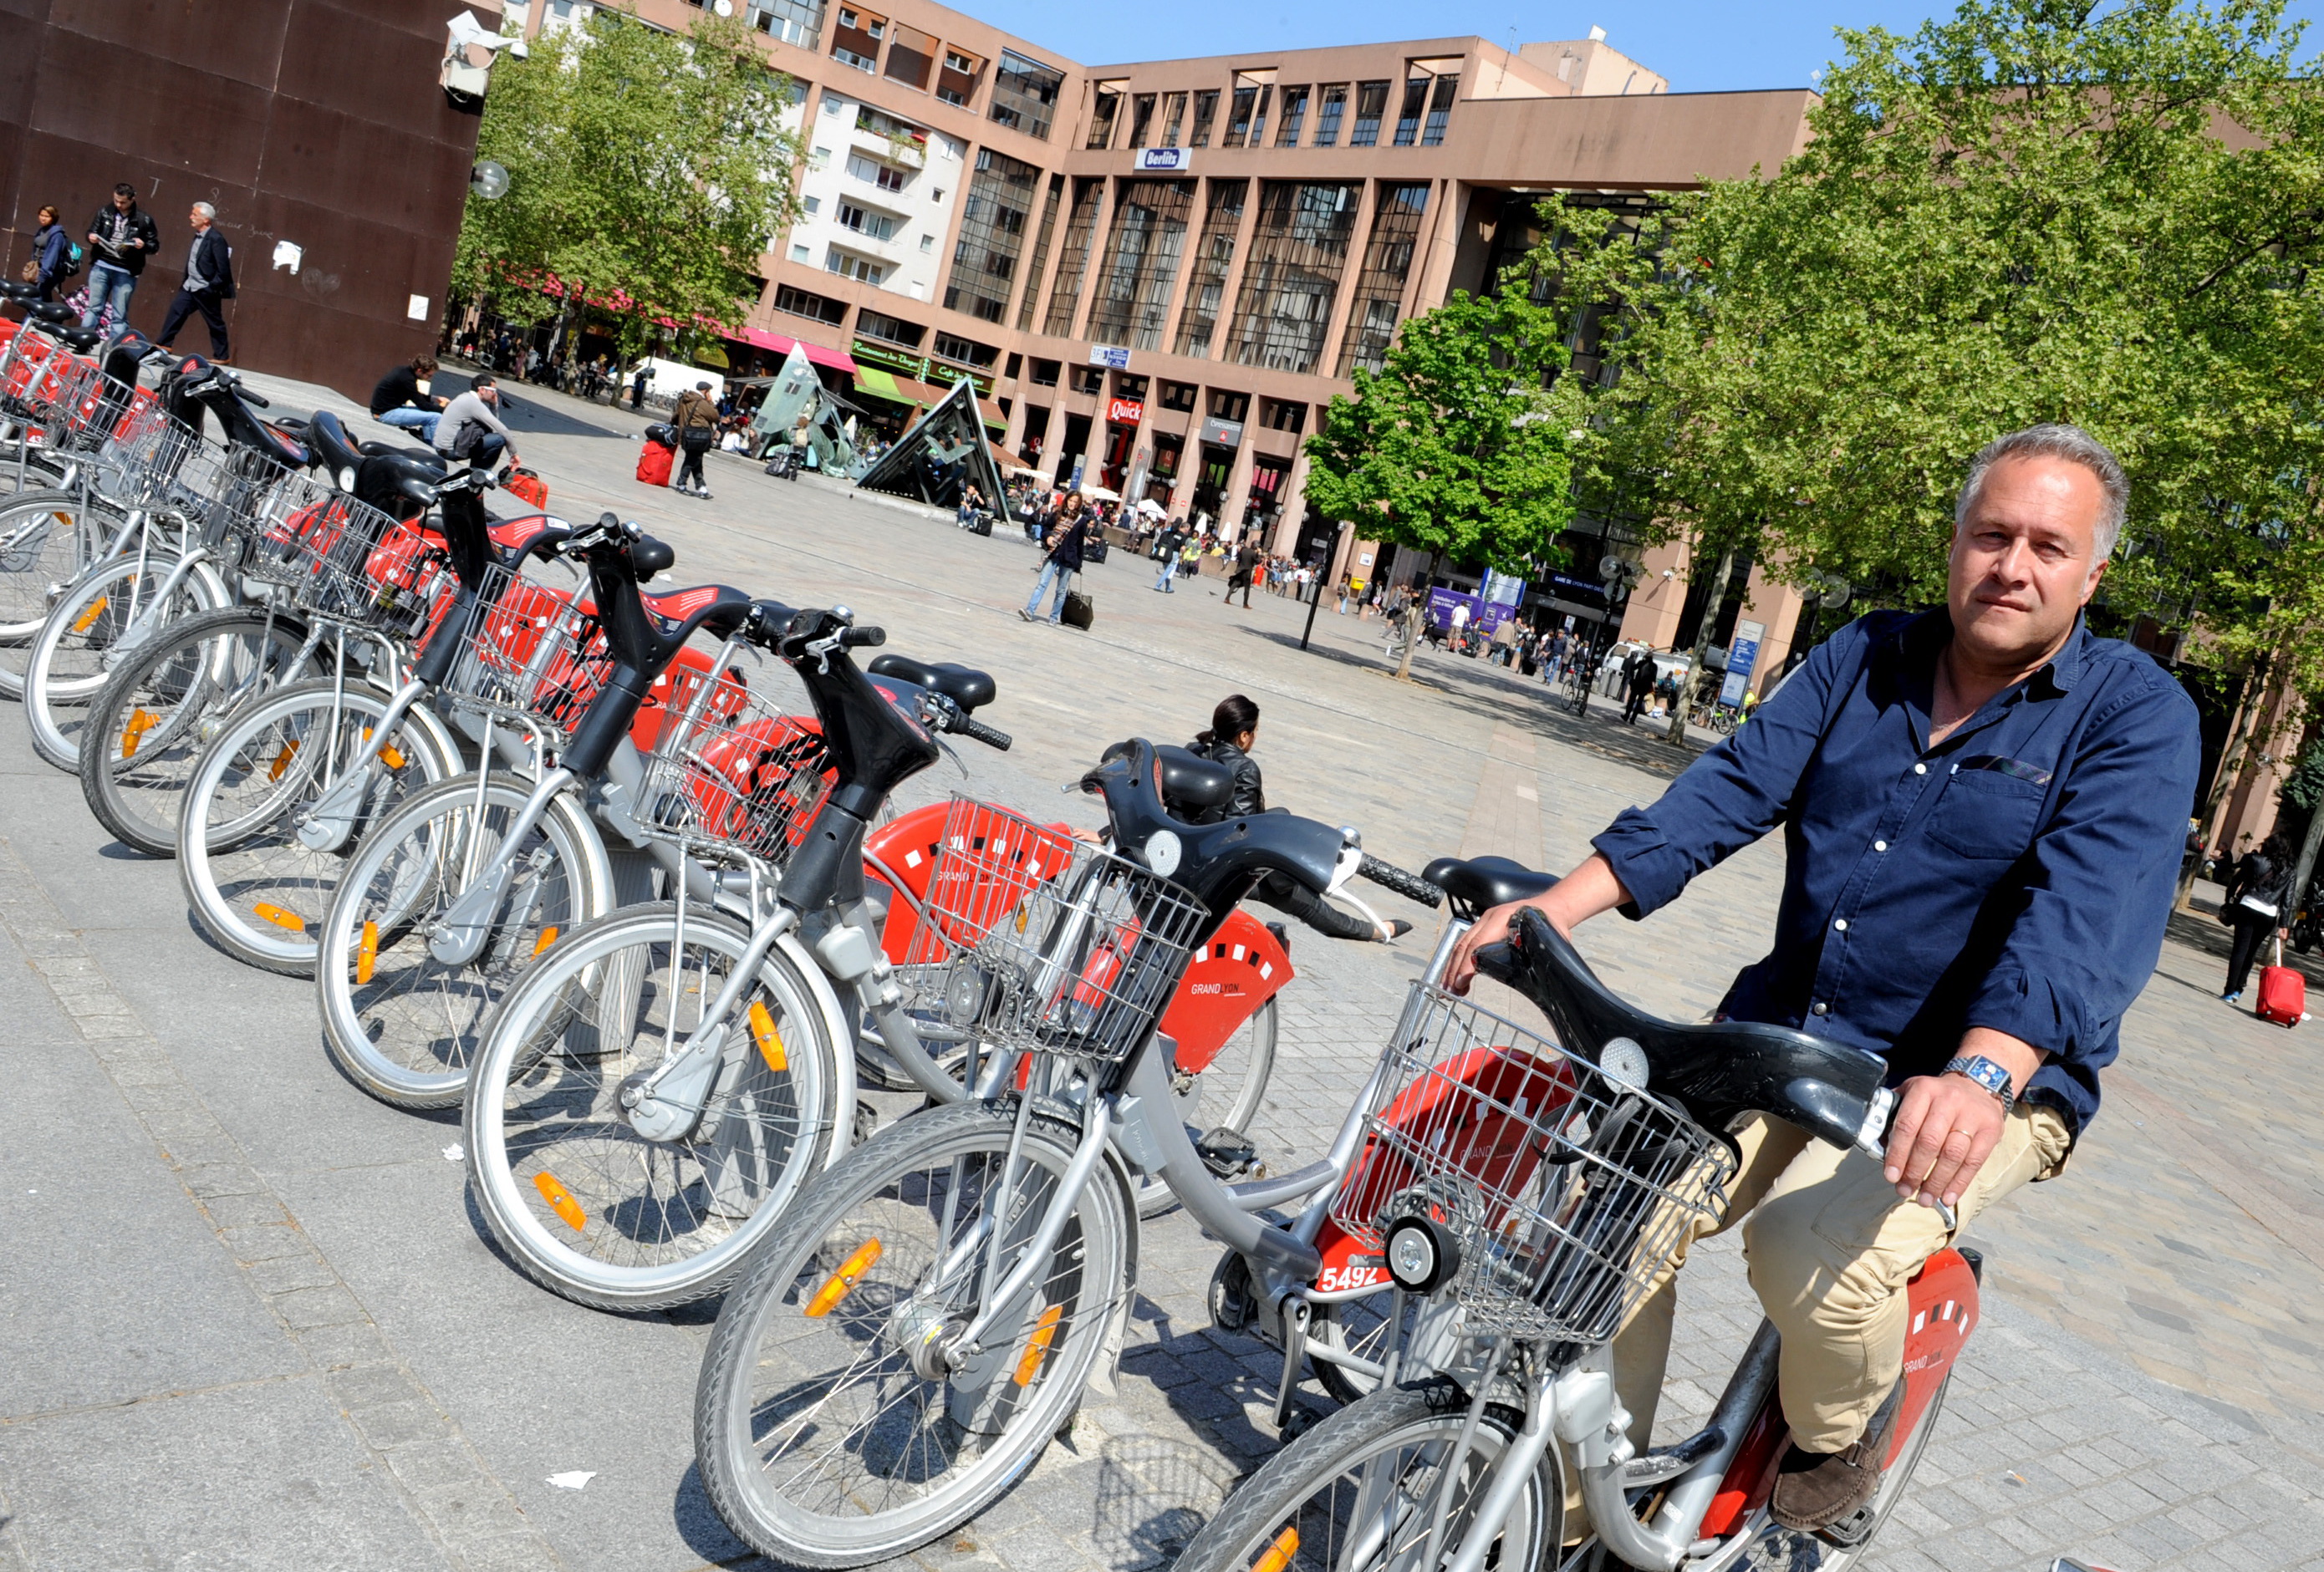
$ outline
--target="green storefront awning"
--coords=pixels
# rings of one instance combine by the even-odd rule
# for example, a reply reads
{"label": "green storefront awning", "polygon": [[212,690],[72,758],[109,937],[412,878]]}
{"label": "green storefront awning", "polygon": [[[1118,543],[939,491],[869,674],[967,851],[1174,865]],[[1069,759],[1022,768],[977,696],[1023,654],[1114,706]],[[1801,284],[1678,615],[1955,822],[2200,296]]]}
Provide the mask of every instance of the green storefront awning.
{"label": "green storefront awning", "polygon": [[877,367],[859,363],[854,377],[857,389],[872,394],[899,401],[906,401],[892,373]]}

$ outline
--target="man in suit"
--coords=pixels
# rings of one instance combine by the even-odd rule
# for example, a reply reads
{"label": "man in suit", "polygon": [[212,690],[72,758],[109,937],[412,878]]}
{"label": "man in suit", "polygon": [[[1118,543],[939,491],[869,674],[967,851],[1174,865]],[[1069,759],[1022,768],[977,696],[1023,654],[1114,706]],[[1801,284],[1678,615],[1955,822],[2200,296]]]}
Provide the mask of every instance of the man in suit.
{"label": "man in suit", "polygon": [[213,361],[229,363],[229,338],[222,304],[235,296],[230,248],[215,226],[215,208],[208,202],[198,202],[190,207],[189,221],[193,234],[184,280],[170,305],[156,343],[169,347],[177,332],[193,312],[198,310],[210,334]]}

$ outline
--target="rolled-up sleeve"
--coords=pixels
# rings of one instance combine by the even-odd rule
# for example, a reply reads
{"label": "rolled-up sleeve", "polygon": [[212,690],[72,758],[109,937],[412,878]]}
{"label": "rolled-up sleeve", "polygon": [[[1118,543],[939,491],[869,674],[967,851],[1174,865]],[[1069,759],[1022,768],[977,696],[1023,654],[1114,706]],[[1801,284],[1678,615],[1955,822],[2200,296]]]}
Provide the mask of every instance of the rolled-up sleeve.
{"label": "rolled-up sleeve", "polygon": [[1801,668],[1732,735],[1696,758],[1650,808],[1627,808],[1592,841],[1634,899],[1623,915],[1639,918],[1674,900],[1693,878],[1763,836],[1784,819],[1822,731],[1837,674],[1856,669],[1866,632],[1858,622],[1814,650]]}
{"label": "rolled-up sleeve", "polygon": [[2096,1106],[2098,1071],[2116,1056],[2116,1025],[2154,971],[2175,891],[2187,813],[2196,790],[2200,750],[2198,714],[2186,694],[2159,670],[2091,722],[2055,810],[2027,851],[2015,919],[1966,1011],[1964,1025],[2003,1031],[2052,1055],[2026,1089],[2030,1098],[2060,1108],[2077,1127]]}

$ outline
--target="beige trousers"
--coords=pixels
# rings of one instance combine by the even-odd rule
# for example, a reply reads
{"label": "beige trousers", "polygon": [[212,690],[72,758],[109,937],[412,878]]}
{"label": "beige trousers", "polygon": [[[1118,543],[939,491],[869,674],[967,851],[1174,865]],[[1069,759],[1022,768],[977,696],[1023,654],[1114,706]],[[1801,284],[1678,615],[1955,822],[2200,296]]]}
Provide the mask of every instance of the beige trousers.
{"label": "beige trousers", "polygon": [[[1676,1300],[1676,1273],[1693,1241],[1741,1223],[1749,1280],[1782,1340],[1778,1390],[1794,1441],[1808,1451],[1838,1452],[1858,1439],[1901,1373],[1910,1311],[1904,1287],[1930,1256],[1952,1240],[1936,1210],[1900,1200],[1877,1161],[1857,1150],[1842,1151],[1783,1122],[1755,1116],[1737,1135],[1741,1160],[1723,1219],[1694,1228],[1612,1345],[1617,1388],[1632,1418],[1631,1439],[1642,1451],[1646,1445],[1666,1366]],[[2024,1183],[2057,1173],[2071,1143],[2063,1119],[2052,1109],[2020,1104],[1956,1210],[1961,1226]]]}

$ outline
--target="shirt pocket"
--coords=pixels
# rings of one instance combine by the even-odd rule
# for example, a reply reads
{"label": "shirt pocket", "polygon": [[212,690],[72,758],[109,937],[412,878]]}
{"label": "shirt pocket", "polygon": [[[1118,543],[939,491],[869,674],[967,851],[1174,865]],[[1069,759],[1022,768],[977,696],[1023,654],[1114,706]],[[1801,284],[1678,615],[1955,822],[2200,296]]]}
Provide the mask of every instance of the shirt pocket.
{"label": "shirt pocket", "polygon": [[1979,769],[1951,773],[1928,820],[1927,832],[1934,841],[1960,857],[1974,860],[2015,860],[2029,848],[2047,791],[2044,787],[1995,770]]}

